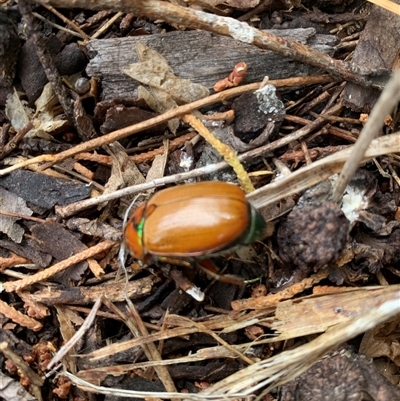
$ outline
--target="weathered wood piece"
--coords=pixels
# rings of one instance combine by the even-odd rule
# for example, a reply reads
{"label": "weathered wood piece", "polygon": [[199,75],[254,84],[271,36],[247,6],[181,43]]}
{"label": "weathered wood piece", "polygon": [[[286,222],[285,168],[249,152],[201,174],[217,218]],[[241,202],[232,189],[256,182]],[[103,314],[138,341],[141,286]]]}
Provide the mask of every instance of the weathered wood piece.
{"label": "weathered wood piece", "polygon": [[155,276],[144,277],[130,282],[126,285],[124,281],[116,283],[107,283],[90,287],[83,286],[68,288],[52,288],[50,292],[47,288],[28,295],[32,301],[42,303],[46,305],[63,304],[76,304],[81,305],[95,302],[99,296],[106,294],[108,299],[112,302],[123,302],[125,299],[125,294],[132,300],[136,300],[150,294],[157,279]]}
{"label": "weathered wood piece", "polygon": [[15,74],[15,70],[21,45],[19,38],[14,25],[8,17],[6,13],[0,12],[0,46],[1,50],[0,65],[0,87],[11,87]]}
{"label": "weathered wood piece", "polygon": [[61,205],[65,205],[87,198],[90,194],[90,188],[86,185],[76,182],[50,176],[25,170],[17,170],[6,176],[0,178],[0,185],[8,190],[13,192],[23,199],[32,204],[46,210],[52,208],[56,204]]}
{"label": "weathered wood piece", "polygon": [[[394,13],[386,10],[378,6],[373,6],[371,13],[354,53],[353,59],[353,63],[359,67],[379,71],[383,69],[391,71],[397,68],[400,62],[400,17]],[[348,81],[342,95],[342,99],[345,106],[350,108],[355,111],[369,113],[379,96],[380,92],[378,89],[364,87]],[[400,4],[400,0],[396,0],[396,4]]]}
{"label": "weathered wood piece", "polygon": [[[262,81],[264,77],[268,75],[272,79],[278,79],[296,76],[306,76],[317,72],[316,68],[307,65],[281,56],[271,51],[264,51],[254,46],[243,43],[230,38],[216,35],[203,31],[177,31],[164,34],[155,34],[147,36],[94,40],[89,42],[87,47],[92,57],[86,69],[87,75],[101,78],[103,92],[102,99],[107,99],[125,97],[135,97],[138,83],[122,73],[122,69],[127,68],[130,64],[139,62],[135,49],[136,44],[139,40],[157,51],[166,58],[174,73],[181,78],[185,78],[210,88],[219,80],[228,76],[235,64],[241,61],[245,61],[249,67],[247,75],[243,83]],[[305,29],[277,30],[266,31],[278,36],[298,41],[320,51],[333,55],[334,47],[338,40],[336,36],[316,34],[314,27]]]}

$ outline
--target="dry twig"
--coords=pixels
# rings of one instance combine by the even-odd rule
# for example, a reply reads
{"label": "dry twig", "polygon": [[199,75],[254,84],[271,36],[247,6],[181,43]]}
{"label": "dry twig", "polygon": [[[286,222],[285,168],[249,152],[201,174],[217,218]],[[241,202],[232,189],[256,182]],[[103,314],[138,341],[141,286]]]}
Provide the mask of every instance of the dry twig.
{"label": "dry twig", "polygon": [[44,270],[40,272],[17,281],[4,283],[3,286],[6,292],[18,291],[32,284],[40,282],[49,278],[56,274],[81,261],[85,260],[109,249],[115,245],[115,242],[106,240],[92,247],[85,250]]}
{"label": "dry twig", "polygon": [[0,300],[0,313],[15,323],[21,325],[22,327],[26,327],[34,331],[38,331],[42,329],[43,325],[38,321],[27,316],[18,311],[13,307],[9,305],[4,301]]}
{"label": "dry twig", "polygon": [[[54,164],[63,161],[80,153],[89,151],[110,143],[120,140],[149,128],[156,126],[169,120],[189,113],[200,108],[214,104],[236,96],[249,91],[253,91],[259,88],[261,83],[254,83],[224,91],[186,105],[181,106],[166,112],[161,115],[131,126],[121,129],[100,137],[87,141],[72,148],[55,155],[42,155],[0,170],[0,176],[6,175],[13,171],[38,163],[48,162],[49,164],[42,166],[43,169],[51,167]],[[269,81],[270,84],[280,88],[287,87],[310,85],[320,83],[331,82],[332,80],[329,76],[325,75],[320,76],[306,77],[300,77]]]}

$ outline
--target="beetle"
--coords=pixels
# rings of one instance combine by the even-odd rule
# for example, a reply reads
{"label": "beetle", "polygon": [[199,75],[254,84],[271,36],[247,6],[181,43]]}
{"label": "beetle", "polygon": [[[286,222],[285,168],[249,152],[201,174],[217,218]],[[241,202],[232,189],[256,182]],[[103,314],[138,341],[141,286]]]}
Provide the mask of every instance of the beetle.
{"label": "beetle", "polygon": [[261,215],[247,200],[243,191],[237,186],[224,182],[213,181],[182,185],[162,190],[153,195],[150,200],[139,206],[129,219],[124,230],[124,240],[133,257],[143,264],[152,257],[160,259],[173,258],[188,260],[199,260],[231,251],[237,246],[251,243],[262,236],[265,229],[265,222]]}

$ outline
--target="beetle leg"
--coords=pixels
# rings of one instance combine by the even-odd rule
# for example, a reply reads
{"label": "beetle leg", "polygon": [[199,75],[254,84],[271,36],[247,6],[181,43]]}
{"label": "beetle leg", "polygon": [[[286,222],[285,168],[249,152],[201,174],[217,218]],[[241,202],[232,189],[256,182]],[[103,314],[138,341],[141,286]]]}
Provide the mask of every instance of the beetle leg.
{"label": "beetle leg", "polygon": [[239,277],[233,275],[225,274],[219,274],[217,269],[213,262],[209,259],[205,259],[197,263],[197,267],[202,271],[213,278],[214,279],[222,282],[239,286],[242,286],[245,282]]}
{"label": "beetle leg", "polygon": [[167,257],[161,256],[157,256],[157,260],[162,262],[164,263],[168,263],[172,265],[182,266],[188,268],[192,267],[191,263],[185,260],[181,259]]}

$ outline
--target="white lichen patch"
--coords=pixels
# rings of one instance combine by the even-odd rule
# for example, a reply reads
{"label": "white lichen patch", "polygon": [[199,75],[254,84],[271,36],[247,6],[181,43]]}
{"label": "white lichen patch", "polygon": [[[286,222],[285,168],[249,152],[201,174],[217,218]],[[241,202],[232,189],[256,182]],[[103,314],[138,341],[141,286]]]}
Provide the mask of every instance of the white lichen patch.
{"label": "white lichen patch", "polygon": [[229,20],[230,24],[228,26],[231,37],[237,40],[247,43],[253,43],[255,34],[255,30],[246,23],[244,22],[240,22],[234,19]]}
{"label": "white lichen patch", "polygon": [[277,114],[277,115],[285,113],[285,109],[282,101],[277,97],[276,92],[276,88],[272,85],[268,84],[254,92],[257,98],[259,106],[259,110],[266,114]]}
{"label": "white lichen patch", "polygon": [[182,152],[179,166],[185,170],[185,171],[189,171],[192,167],[194,162],[192,157],[183,152]]}
{"label": "white lichen patch", "polygon": [[198,15],[200,19],[216,27],[221,26],[219,27],[227,28],[230,36],[234,39],[247,43],[252,44],[254,40],[256,30],[245,22],[240,22],[235,19],[227,17],[221,17],[210,14],[202,13]]}
{"label": "white lichen patch", "polygon": [[366,209],[368,206],[368,200],[363,191],[356,187],[348,185],[345,194],[343,195],[341,208],[346,217],[350,222],[354,222],[358,219],[360,211]]}

